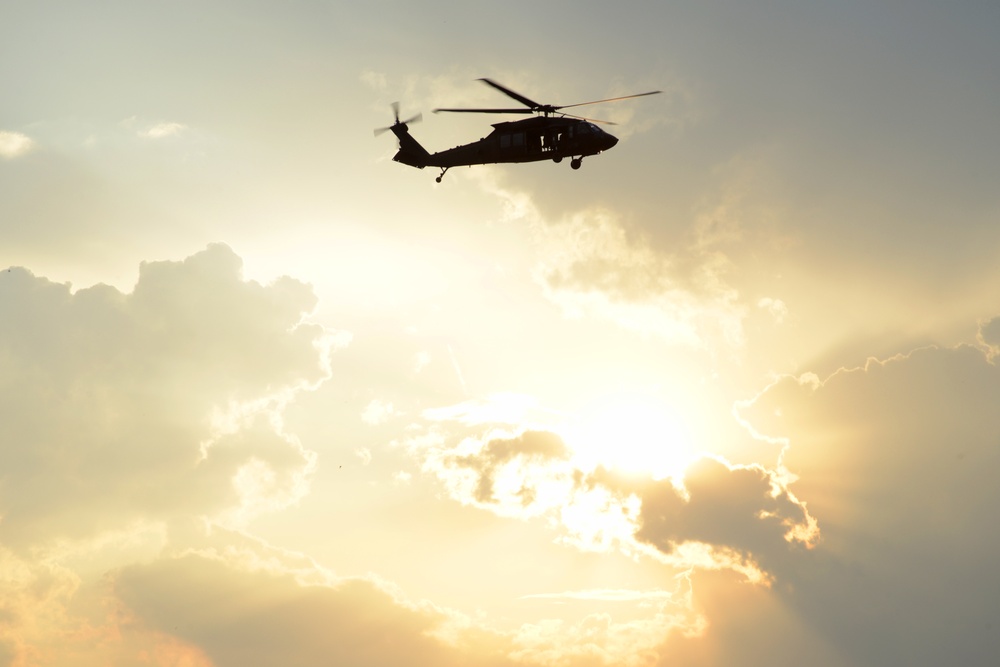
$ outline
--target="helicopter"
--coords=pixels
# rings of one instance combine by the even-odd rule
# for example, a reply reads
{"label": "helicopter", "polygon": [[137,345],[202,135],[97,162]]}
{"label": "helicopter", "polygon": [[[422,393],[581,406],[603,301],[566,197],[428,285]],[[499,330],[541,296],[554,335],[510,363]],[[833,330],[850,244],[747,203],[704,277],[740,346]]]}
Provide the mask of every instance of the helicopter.
{"label": "helicopter", "polygon": [[439,184],[446,172],[452,167],[502,163],[521,163],[548,160],[558,163],[570,157],[570,167],[575,170],[580,168],[584,157],[598,154],[615,146],[618,142],[617,138],[600,128],[598,124],[614,125],[615,123],[564,113],[563,109],[623,100],[657,94],[663,91],[655,91],[568,105],[540,104],[488,78],[478,79],[522,104],[525,108],[437,108],[434,112],[509,114],[530,114],[534,117],[521,120],[493,123],[494,131],[480,140],[435,153],[429,153],[409,132],[409,124],[422,120],[422,114],[400,121],[398,101],[392,105],[395,121],[391,126],[375,129],[375,136],[390,131],[398,138],[399,148],[392,160],[417,168],[436,167],[442,169],[436,180]]}

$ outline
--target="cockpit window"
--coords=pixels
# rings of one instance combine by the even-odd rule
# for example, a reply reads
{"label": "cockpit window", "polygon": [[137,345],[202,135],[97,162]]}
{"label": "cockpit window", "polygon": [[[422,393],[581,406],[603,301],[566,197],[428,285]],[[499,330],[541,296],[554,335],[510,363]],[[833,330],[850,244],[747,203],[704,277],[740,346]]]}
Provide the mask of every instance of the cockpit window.
{"label": "cockpit window", "polygon": [[592,125],[585,122],[583,122],[578,125],[578,134],[587,134],[591,133]]}

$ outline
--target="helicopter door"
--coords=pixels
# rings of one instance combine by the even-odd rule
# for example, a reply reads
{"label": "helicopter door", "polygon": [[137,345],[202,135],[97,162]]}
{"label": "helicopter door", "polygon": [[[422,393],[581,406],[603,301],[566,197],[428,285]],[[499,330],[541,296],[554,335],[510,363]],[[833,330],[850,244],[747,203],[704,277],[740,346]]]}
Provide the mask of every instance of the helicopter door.
{"label": "helicopter door", "polygon": [[544,144],[544,139],[542,131],[538,129],[526,133],[527,144],[528,152],[533,153],[541,152],[547,148]]}

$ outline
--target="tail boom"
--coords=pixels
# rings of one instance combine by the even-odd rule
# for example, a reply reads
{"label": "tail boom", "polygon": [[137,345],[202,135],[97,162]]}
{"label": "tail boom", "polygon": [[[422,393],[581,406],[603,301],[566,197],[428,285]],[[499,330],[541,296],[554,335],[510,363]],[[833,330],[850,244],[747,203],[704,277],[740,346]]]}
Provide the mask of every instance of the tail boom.
{"label": "tail boom", "polygon": [[404,123],[400,123],[390,128],[399,141],[399,149],[393,158],[394,161],[414,167],[422,169],[430,165],[432,156],[418,141],[409,134],[407,125]]}

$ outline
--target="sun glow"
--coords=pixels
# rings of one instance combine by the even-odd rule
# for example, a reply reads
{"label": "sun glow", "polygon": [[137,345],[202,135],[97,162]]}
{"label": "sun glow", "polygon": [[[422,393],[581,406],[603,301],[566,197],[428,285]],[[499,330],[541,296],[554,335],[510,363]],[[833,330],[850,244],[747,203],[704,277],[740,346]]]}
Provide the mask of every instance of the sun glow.
{"label": "sun glow", "polygon": [[697,456],[689,430],[682,417],[659,397],[653,394],[624,393],[611,396],[587,406],[561,431],[565,441],[574,451],[581,467],[590,468],[602,466],[626,473],[647,473],[658,479],[681,476],[687,467]]}

